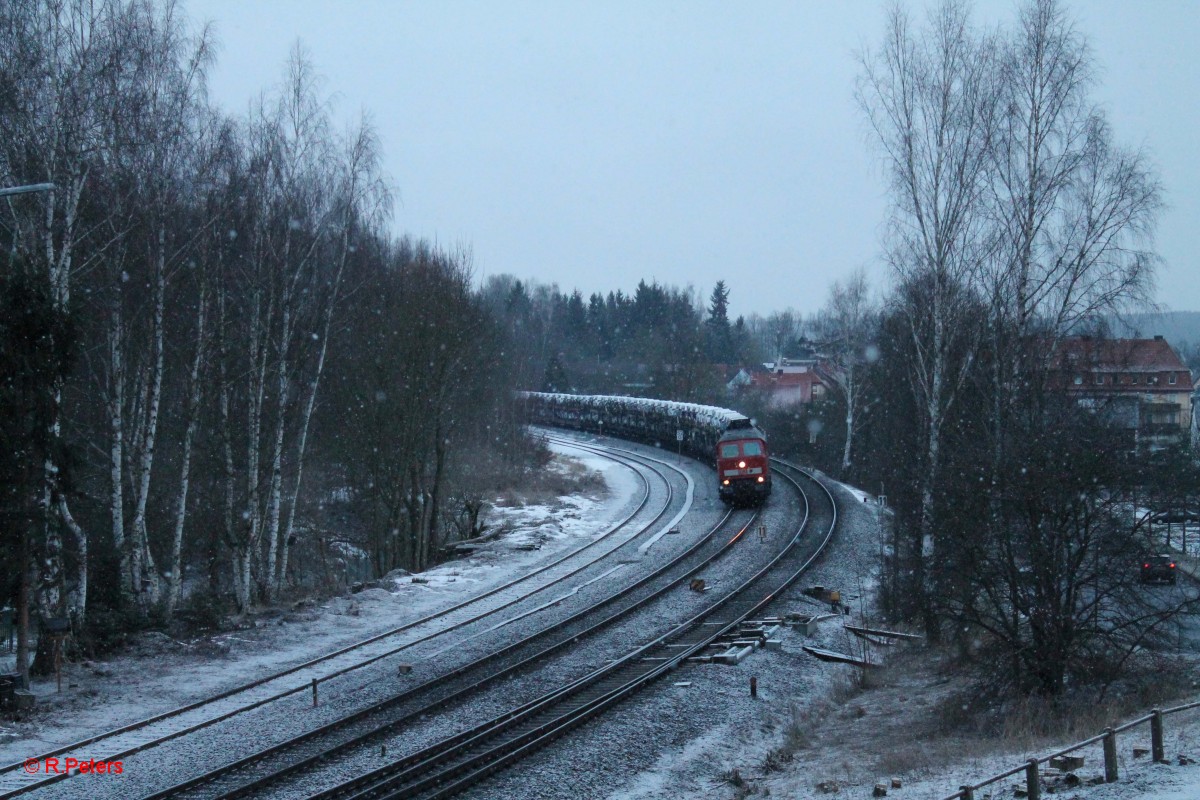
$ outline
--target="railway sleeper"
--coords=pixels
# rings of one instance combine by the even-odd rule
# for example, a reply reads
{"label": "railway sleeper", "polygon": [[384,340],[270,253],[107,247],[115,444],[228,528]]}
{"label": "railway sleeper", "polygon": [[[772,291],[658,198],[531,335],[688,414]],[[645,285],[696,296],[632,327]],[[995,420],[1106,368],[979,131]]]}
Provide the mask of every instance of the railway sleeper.
{"label": "railway sleeper", "polygon": [[756,649],[752,646],[746,646],[731,648],[723,653],[711,657],[711,663],[730,665],[735,665],[739,663],[752,653]]}

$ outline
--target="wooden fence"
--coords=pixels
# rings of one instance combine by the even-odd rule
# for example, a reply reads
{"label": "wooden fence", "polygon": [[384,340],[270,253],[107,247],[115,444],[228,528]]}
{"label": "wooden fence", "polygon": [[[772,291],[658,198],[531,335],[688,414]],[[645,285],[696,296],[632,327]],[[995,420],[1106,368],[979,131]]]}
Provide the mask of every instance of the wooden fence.
{"label": "wooden fence", "polygon": [[1111,727],[1097,735],[1045,756],[1030,759],[1022,765],[988,778],[978,783],[961,786],[958,791],[942,799],[945,800],[976,800],[976,791],[1024,772],[1029,800],[1041,800],[1041,779],[1039,768],[1041,764],[1066,755],[1102,741],[1104,760],[1104,781],[1110,783],[1118,780],[1117,735],[1149,722],[1151,737],[1151,757],[1156,763],[1165,761],[1164,740],[1164,717],[1177,713],[1200,707],[1200,701],[1162,710],[1156,709],[1145,715],[1116,727]]}

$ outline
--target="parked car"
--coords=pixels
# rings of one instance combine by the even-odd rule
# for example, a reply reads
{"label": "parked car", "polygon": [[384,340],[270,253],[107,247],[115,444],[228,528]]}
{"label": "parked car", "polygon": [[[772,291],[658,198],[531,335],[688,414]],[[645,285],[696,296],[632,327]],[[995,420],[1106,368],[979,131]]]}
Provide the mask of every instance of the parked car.
{"label": "parked car", "polygon": [[1142,584],[1157,583],[1175,584],[1177,580],[1176,562],[1172,556],[1159,554],[1146,557],[1142,562],[1140,580]]}
{"label": "parked car", "polygon": [[1175,524],[1179,523],[1190,524],[1200,523],[1200,511],[1186,511],[1176,510],[1170,511],[1158,512],[1152,515],[1151,522],[1158,524]]}

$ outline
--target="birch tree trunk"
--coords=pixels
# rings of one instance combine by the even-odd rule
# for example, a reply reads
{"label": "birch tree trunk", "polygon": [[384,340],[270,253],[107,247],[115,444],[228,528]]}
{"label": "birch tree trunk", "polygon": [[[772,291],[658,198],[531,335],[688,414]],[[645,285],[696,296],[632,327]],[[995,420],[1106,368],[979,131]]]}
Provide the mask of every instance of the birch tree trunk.
{"label": "birch tree trunk", "polygon": [[249,340],[249,353],[251,366],[249,391],[246,477],[247,481],[247,499],[242,523],[239,527],[243,532],[235,552],[235,583],[238,587],[239,609],[243,612],[249,608],[251,592],[251,561],[257,548],[261,533],[260,498],[260,457],[259,452],[267,366],[266,329],[269,315],[263,308],[261,289],[256,287],[254,292]]}
{"label": "birch tree trunk", "polygon": [[123,357],[123,330],[120,275],[116,277],[111,288],[112,296],[109,313],[108,340],[109,357],[108,408],[110,434],[109,463],[110,498],[110,527],[113,547],[118,555],[119,582],[123,591],[131,591],[128,554],[125,541],[124,498],[124,466],[125,456],[124,445],[125,365]]}
{"label": "birch tree trunk", "polygon": [[282,496],[282,459],[284,447],[284,435],[290,385],[288,371],[290,365],[289,354],[292,331],[292,289],[290,284],[285,291],[282,303],[280,335],[277,348],[277,411],[272,452],[271,477],[268,504],[266,535],[268,551],[262,577],[262,587],[267,600],[273,599],[274,589],[277,585],[275,576],[279,539]]}
{"label": "birch tree trunk", "polygon": [[144,607],[157,603],[159,599],[159,587],[158,574],[149,544],[146,517],[152,471],[156,446],[164,366],[165,260],[165,231],[161,226],[158,232],[153,275],[151,344],[152,360],[146,388],[145,414],[134,484],[136,493],[134,515],[131,525],[131,535],[134,554],[134,584],[139,593],[138,600]]}
{"label": "birch tree trunk", "polygon": [[236,472],[234,459],[233,436],[231,413],[231,389],[228,372],[227,324],[226,288],[218,283],[217,293],[218,311],[218,340],[219,400],[218,407],[224,479],[223,506],[223,520],[225,540],[232,553],[232,568],[231,581],[234,589],[237,612],[243,614],[249,609],[250,601],[249,575],[243,571],[243,560],[248,567],[250,549],[249,530],[235,525]]}
{"label": "birch tree trunk", "polygon": [[984,195],[1000,95],[995,76],[995,42],[972,31],[965,2],[947,0],[930,13],[926,29],[914,33],[903,10],[897,8],[891,15],[887,37],[879,53],[865,55],[858,96],[882,148],[894,187],[893,230],[890,259],[901,284],[910,287],[904,310],[912,332],[913,360],[910,371],[923,426],[925,464],[921,478],[915,580],[929,637],[939,635],[936,613],[936,515],[940,476],[942,439],[946,419],[968,378],[981,332],[973,292],[994,244],[987,231]]}
{"label": "birch tree trunk", "polygon": [[[51,421],[49,425],[49,448],[43,471],[44,485],[42,496],[43,524],[43,539],[37,583],[39,606],[43,614],[71,613],[81,620],[85,611],[84,605],[66,609],[62,590],[64,577],[60,528],[56,521],[67,525],[62,511],[69,510],[66,498],[62,496],[59,487],[61,475],[55,456],[61,449],[63,379],[58,375],[51,390]],[[63,213],[61,243],[56,248],[54,232],[55,212],[54,191],[47,206],[44,246],[49,272],[51,303],[55,314],[65,319],[70,316],[70,281],[76,232],[75,227],[86,175],[84,167],[75,164],[66,190]],[[87,561],[83,560],[77,565],[76,585],[86,587]],[[75,525],[79,537],[86,549],[86,534]]]}
{"label": "birch tree trunk", "polygon": [[173,614],[181,599],[182,583],[182,547],[187,508],[193,440],[199,425],[202,393],[201,376],[207,350],[206,333],[208,295],[207,284],[202,278],[196,322],[196,347],[190,371],[187,413],[187,424],[182,445],[180,482],[177,493],[175,523],[173,533],[167,599],[167,613]]}
{"label": "birch tree trunk", "polygon": [[325,311],[324,322],[318,356],[301,422],[296,451],[295,480],[291,494],[287,519],[281,538],[278,574],[276,582],[276,592],[282,591],[285,585],[297,506],[299,502],[309,428],[325,363],[336,299],[337,290],[343,269],[339,267],[338,274],[334,281],[333,294]]}

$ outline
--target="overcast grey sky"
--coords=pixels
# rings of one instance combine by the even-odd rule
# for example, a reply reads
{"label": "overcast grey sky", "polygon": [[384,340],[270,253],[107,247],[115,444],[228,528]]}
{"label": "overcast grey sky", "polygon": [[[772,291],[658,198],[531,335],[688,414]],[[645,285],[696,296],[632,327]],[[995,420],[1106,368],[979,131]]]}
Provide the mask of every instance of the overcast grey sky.
{"label": "overcast grey sky", "polygon": [[[194,21],[213,20],[222,47],[211,80],[212,97],[232,112],[242,113],[253,96],[279,82],[291,44],[302,41],[346,120],[368,110],[383,141],[386,169],[398,191],[395,230],[449,245],[470,245],[479,276],[507,273],[585,292],[633,289],[640,278],[695,288],[706,297],[717,279],[727,280],[733,314],[820,308],[831,282],[862,265],[879,286],[886,278],[877,258],[885,209],[884,182],[853,97],[857,50],[881,40],[886,6],[877,0],[801,2],[496,2],[353,0],[185,0]],[[1079,0],[1071,8],[1104,73],[1095,97],[1107,109],[1120,143],[1144,147],[1160,170],[1170,205],[1159,226],[1160,300],[1174,310],[1200,310],[1200,284],[1193,241],[1200,222],[1200,158],[1197,154],[1200,0]],[[988,0],[975,6],[981,24],[1012,19],[1015,2]]]}

